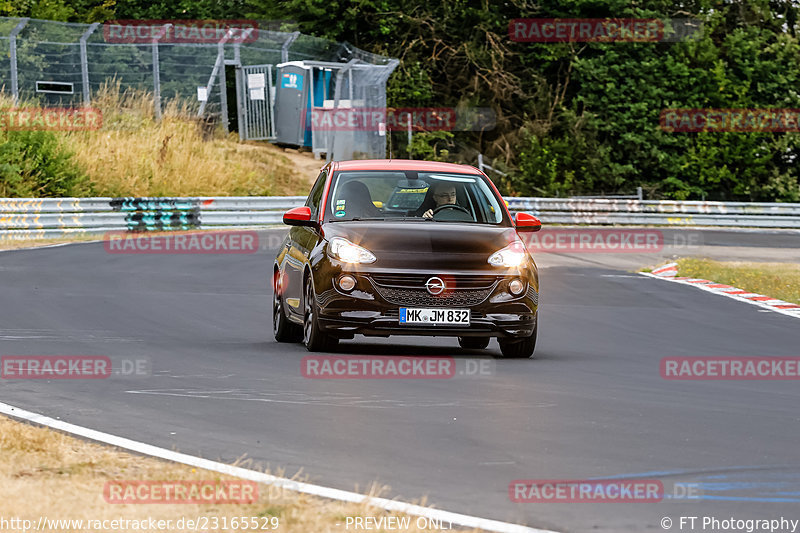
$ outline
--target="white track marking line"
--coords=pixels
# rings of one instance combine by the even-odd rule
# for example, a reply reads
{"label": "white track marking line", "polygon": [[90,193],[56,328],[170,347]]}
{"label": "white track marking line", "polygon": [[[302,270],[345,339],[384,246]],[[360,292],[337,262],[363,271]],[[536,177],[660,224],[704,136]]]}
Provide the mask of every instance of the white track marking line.
{"label": "white track marking line", "polygon": [[[640,272],[639,274],[645,276],[674,283],[678,283],[687,286],[691,286],[714,294],[724,296],[742,302],[769,310],[773,312],[796,318],[800,318],[800,312],[781,309],[778,309],[764,301],[755,301],[747,298],[760,295],[754,293],[740,294],[730,294],[726,291],[730,291],[733,289],[724,289],[724,290],[706,287],[704,284],[689,282],[692,280],[683,280],[673,279],[669,277],[665,277],[646,272]],[[771,301],[785,302],[776,299]]]}
{"label": "white track marking line", "polygon": [[200,458],[71,424],[39,414],[31,412],[0,402],[0,413],[91,440],[104,443],[138,453],[200,468],[294,491],[330,499],[355,503],[366,502],[372,506],[386,510],[448,522],[453,525],[500,533],[557,533],[551,531],[424,507],[399,501],[367,496],[353,492],[300,482]]}

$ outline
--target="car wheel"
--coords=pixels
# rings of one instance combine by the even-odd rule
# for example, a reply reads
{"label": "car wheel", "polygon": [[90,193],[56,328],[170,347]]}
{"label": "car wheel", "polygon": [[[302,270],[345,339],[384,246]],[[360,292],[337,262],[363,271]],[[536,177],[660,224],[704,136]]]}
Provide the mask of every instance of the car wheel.
{"label": "car wheel", "polygon": [[520,339],[498,339],[503,359],[504,358],[530,358],[534,353],[536,345],[538,328],[538,321],[531,336]]}
{"label": "car wheel", "polygon": [[466,349],[486,349],[491,339],[487,337],[458,337],[458,341],[461,348]]}
{"label": "car wheel", "polygon": [[314,293],[313,284],[310,278],[306,282],[304,306],[303,343],[310,352],[330,351],[334,349],[338,343],[338,338],[325,333],[320,330],[317,316],[318,312]]}
{"label": "car wheel", "polygon": [[277,342],[298,342],[302,340],[302,328],[298,325],[290,322],[286,316],[283,307],[281,299],[279,295],[280,290],[277,280],[273,287],[273,331],[274,337]]}

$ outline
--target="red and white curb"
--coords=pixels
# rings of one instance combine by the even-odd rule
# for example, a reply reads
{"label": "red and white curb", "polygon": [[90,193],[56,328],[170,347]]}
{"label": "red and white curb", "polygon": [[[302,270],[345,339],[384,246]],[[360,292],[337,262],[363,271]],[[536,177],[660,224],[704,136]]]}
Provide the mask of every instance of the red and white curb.
{"label": "red and white curb", "polygon": [[727,297],[789,316],[800,318],[800,305],[744,290],[728,285],[717,283],[713,281],[697,278],[677,277],[677,263],[671,263],[655,269],[651,273],[641,272],[640,274],[662,280],[694,286],[703,290]]}

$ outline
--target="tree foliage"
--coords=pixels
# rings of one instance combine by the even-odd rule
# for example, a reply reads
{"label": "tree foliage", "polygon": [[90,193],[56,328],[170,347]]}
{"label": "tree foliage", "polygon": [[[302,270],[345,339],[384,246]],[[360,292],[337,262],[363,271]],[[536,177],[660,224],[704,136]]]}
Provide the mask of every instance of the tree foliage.
{"label": "tree foliage", "polygon": [[[458,160],[460,147],[476,148],[511,175],[503,184],[508,191],[523,194],[629,193],[639,185],[655,198],[800,201],[800,136],[796,133],[670,133],[659,128],[659,113],[666,108],[800,108],[800,49],[797,36],[799,4],[794,0],[648,0],[637,2],[618,0],[504,0],[189,0],[0,0],[0,13],[17,16],[39,16],[84,22],[107,18],[248,18],[293,20],[302,32],[354,44],[368,50],[402,59],[388,86],[391,106],[477,106],[494,108],[498,120],[493,131],[456,133],[443,155]],[[523,18],[692,18],[702,21],[702,30],[695,37],[677,42],[647,43],[515,43],[507,36],[510,19]],[[440,136],[420,138],[420,148],[445,142]],[[429,157],[443,158],[440,149],[423,149]]]}

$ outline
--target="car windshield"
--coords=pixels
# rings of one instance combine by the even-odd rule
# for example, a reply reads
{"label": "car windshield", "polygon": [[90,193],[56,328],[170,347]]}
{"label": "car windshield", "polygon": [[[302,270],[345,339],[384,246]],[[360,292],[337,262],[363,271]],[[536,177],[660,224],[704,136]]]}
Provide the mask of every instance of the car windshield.
{"label": "car windshield", "polygon": [[407,220],[510,225],[498,198],[485,178],[478,175],[432,172],[402,171],[348,171],[335,174],[325,221],[373,220],[378,221],[403,219]]}

